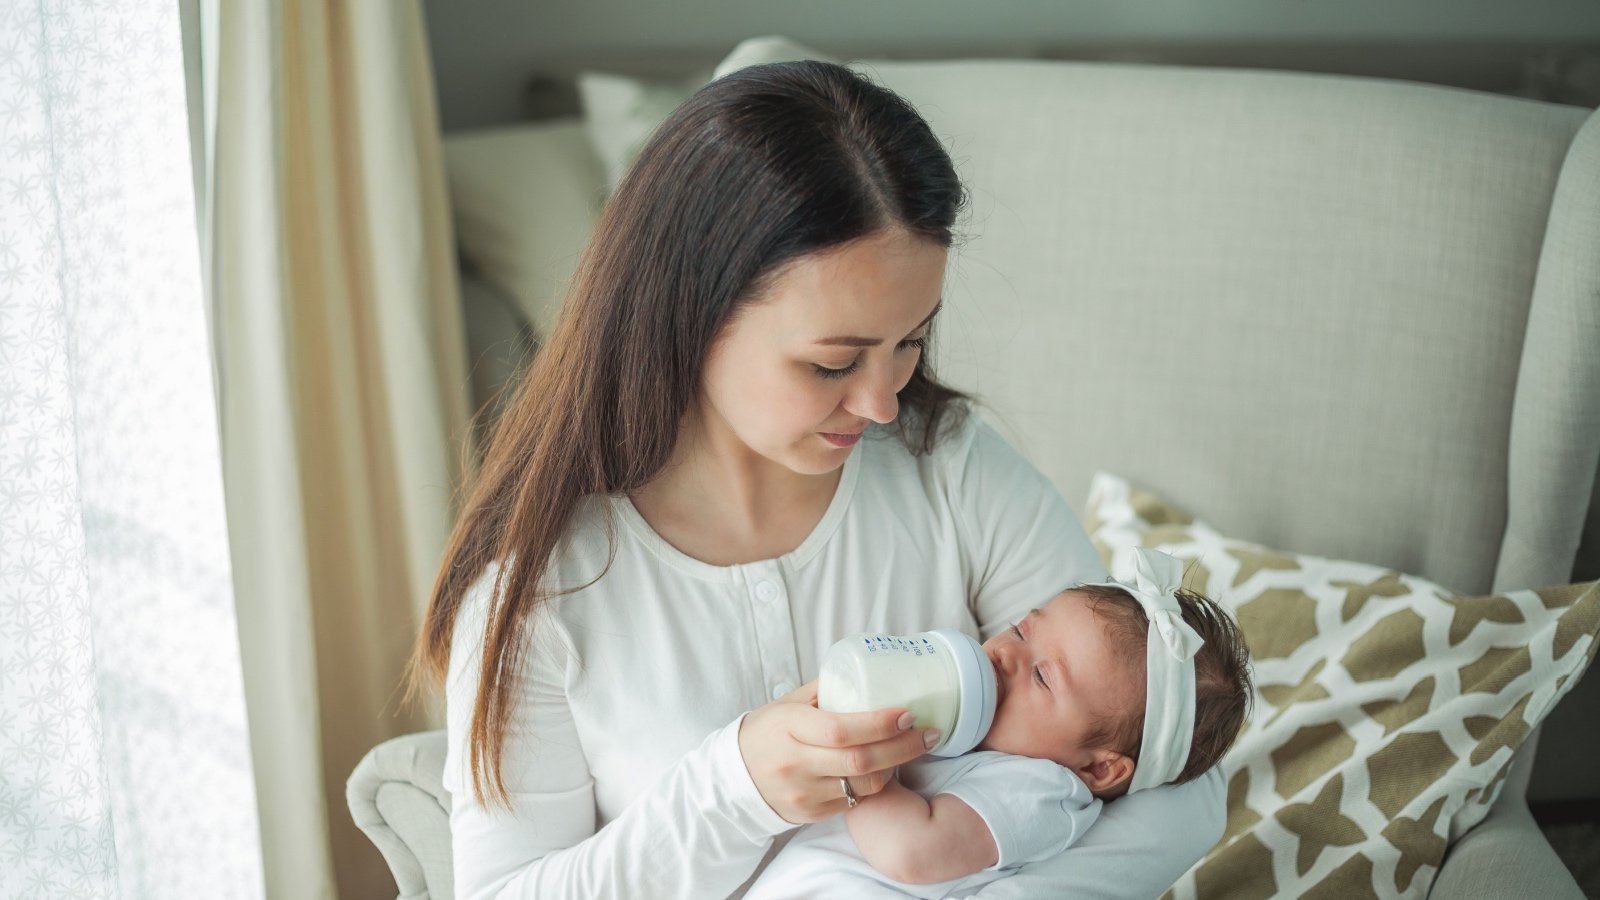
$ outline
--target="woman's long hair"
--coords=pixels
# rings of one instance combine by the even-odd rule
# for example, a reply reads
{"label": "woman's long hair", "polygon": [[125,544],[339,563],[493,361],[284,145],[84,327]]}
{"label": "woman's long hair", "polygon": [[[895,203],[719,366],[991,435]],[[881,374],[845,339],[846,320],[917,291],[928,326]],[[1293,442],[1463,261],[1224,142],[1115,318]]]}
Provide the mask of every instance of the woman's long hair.
{"label": "woman's long hair", "polygon": [[[632,492],[654,479],[668,461],[694,399],[712,340],[740,307],[760,298],[786,263],[895,228],[948,248],[966,195],[944,148],[918,113],[898,95],[837,64],[803,61],[748,67],[706,85],[677,108],[655,131],[605,207],[578,266],[553,332],[537,353],[502,414],[449,540],[411,663],[412,695],[447,671],[453,631],[464,593],[492,561],[512,561],[498,569],[488,605],[470,739],[472,784],[480,803],[491,797],[510,807],[499,762],[533,610],[556,593],[539,584],[578,505],[588,496]],[[899,395],[901,434],[914,454],[928,451],[960,412],[960,395],[933,380],[925,354]]]}

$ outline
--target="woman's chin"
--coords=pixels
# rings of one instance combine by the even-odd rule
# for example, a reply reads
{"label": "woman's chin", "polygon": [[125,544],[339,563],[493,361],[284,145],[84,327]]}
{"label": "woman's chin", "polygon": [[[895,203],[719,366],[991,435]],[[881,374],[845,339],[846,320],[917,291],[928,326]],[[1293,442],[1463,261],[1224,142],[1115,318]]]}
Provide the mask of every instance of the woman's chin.
{"label": "woman's chin", "polygon": [[841,468],[849,457],[849,450],[825,446],[819,450],[814,442],[808,447],[795,447],[780,460],[784,467],[800,475],[811,476],[818,476],[830,474]]}

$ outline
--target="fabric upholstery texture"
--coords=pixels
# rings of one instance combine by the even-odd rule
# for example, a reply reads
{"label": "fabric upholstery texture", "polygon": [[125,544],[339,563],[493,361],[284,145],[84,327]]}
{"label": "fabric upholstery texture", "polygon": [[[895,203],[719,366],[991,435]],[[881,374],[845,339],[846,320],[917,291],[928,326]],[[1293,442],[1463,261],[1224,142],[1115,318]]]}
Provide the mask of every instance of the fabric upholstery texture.
{"label": "fabric upholstery texture", "polygon": [[[1083,497],[1092,471],[1112,468],[1208,514],[1229,534],[1418,573],[1463,591],[1490,590],[1505,519],[1506,441],[1539,251],[1562,161],[1586,112],[1469,92],[1374,80],[1254,72],[1067,63],[975,62],[934,64],[882,63],[870,67],[927,114],[973,188],[972,239],[954,265],[936,338],[942,375],[987,399],[1067,497]],[[1018,360],[1058,360],[1063,370],[1053,378]],[[1152,440],[1150,422],[1175,439]]]}
{"label": "fabric upholstery texture", "polygon": [[449,826],[450,794],[443,789],[441,776],[447,747],[443,729],[400,736],[377,746],[360,762],[346,784],[346,798],[354,820],[379,849],[395,877],[401,900],[450,900],[454,897]]}
{"label": "fabric upholstery texture", "polygon": [[1087,525],[1115,575],[1127,578],[1130,550],[1141,545],[1163,550],[1186,563],[1184,586],[1212,597],[1235,613],[1251,650],[1257,690],[1252,718],[1222,765],[1229,782],[1229,820],[1221,844],[1171,891],[1175,899],[1261,896],[1424,897],[1449,844],[1486,817],[1511,769],[1512,753],[1592,662],[1600,629],[1600,582],[1478,597],[1456,596],[1432,583],[1375,566],[1286,553],[1231,539],[1125,480],[1101,473],[1092,482]]}
{"label": "fabric upholstery texture", "polygon": [[1511,423],[1506,531],[1496,567],[1495,589],[1534,583],[1571,564],[1587,513],[1593,526],[1600,514],[1590,508],[1600,453],[1600,357],[1594,350],[1600,334],[1600,150],[1600,115],[1590,116],[1568,149],[1544,236],[1522,352]]}

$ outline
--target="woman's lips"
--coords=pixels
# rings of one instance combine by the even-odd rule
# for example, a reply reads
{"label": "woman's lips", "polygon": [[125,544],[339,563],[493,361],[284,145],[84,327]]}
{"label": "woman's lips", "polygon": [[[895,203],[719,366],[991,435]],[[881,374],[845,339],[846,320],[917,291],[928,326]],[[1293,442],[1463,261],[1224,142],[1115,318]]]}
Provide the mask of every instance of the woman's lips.
{"label": "woman's lips", "polygon": [[835,446],[843,448],[852,446],[860,440],[864,432],[857,432],[845,434],[821,432],[822,438]]}

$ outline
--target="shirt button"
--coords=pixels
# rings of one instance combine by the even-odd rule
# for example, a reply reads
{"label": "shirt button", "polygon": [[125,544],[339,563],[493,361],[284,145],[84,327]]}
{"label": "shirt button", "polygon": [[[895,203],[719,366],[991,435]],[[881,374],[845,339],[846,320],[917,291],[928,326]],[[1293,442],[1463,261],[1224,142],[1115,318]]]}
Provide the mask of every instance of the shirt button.
{"label": "shirt button", "polygon": [[771,690],[771,697],[775,700],[794,690],[796,686],[786,681],[782,681],[774,685]]}
{"label": "shirt button", "polygon": [[756,594],[761,600],[770,602],[777,598],[779,592],[775,585],[769,581],[761,581],[756,586]]}

